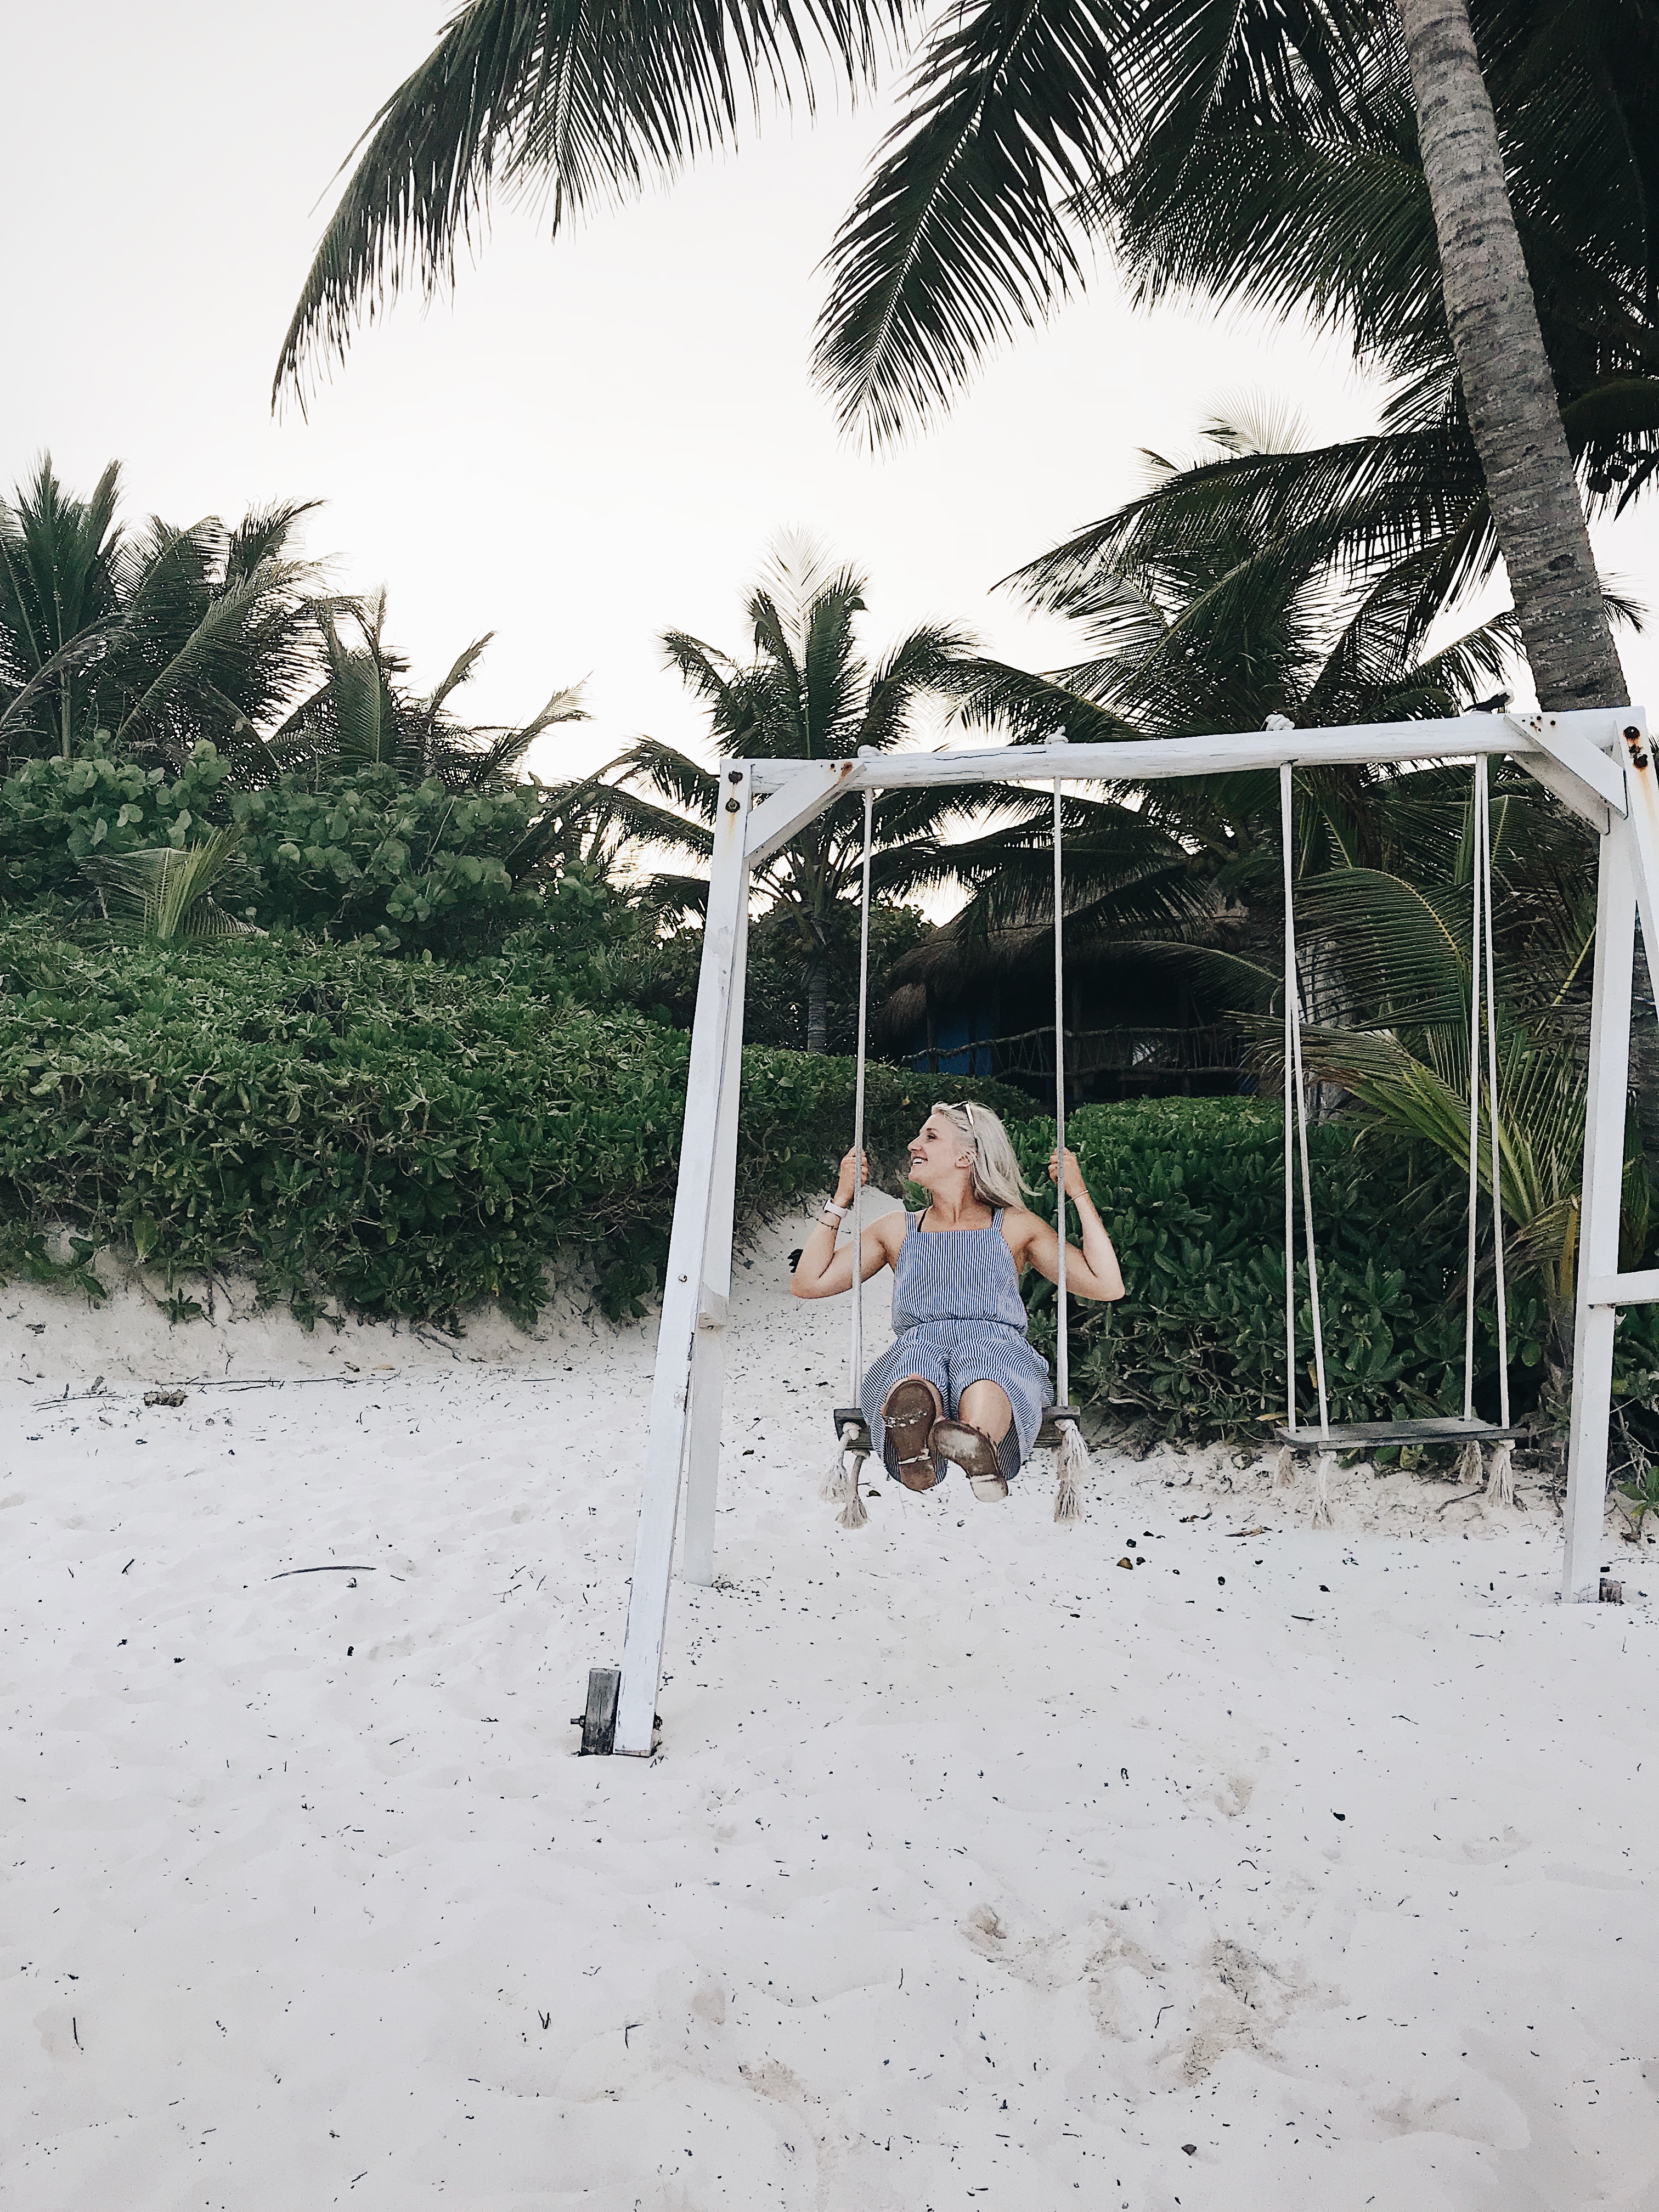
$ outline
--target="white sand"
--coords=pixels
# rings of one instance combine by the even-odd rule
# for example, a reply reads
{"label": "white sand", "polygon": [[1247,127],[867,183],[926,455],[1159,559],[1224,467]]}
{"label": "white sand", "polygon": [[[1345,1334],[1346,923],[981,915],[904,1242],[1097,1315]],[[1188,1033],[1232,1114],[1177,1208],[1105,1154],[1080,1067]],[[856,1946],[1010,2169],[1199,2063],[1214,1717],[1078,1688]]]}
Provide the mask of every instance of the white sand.
{"label": "white sand", "polygon": [[[738,1270],[719,1589],[675,1593],[657,1761],[574,1757],[586,1668],[619,1654],[653,1333],[556,1316],[530,1341],[493,1322],[454,1348],[380,1328],[318,1333],[226,1315],[170,1333],[135,1284],[102,1316],[46,1292],[0,1292],[9,1462],[1,1486],[8,1729],[0,2202],[25,2212],[592,2208],[593,2212],[1044,2212],[1063,2206],[1224,2212],[1659,2205],[1656,1672],[1659,1563],[1607,1534],[1630,1605],[1560,1608],[1556,1518],[1545,1500],[1499,1519],[1402,1478],[1343,1477],[1334,1530],[1218,1454],[1100,1462],[1086,1525],[1054,1529],[1046,1464],[1004,1508],[882,1489],[862,1534],[843,1534],[815,1495],[842,1373],[844,1309],[796,1306],[782,1292],[785,1224]],[[331,1378],[264,1389],[191,1389],[184,1408],[143,1410],[141,1386],[200,1374]]]}

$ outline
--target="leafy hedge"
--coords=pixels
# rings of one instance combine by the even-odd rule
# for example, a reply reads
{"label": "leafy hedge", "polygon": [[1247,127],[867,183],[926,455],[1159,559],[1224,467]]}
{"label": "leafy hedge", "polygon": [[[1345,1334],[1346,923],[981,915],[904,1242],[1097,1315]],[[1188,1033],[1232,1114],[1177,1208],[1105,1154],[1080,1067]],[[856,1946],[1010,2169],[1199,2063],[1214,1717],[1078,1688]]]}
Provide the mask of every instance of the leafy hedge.
{"label": "leafy hedge", "polygon": [[[1278,1109],[1243,1099],[1150,1101],[1086,1108],[1068,1118],[1068,1133],[1121,1256],[1128,1293],[1117,1305],[1074,1304],[1071,1342],[1073,1393],[1170,1436],[1261,1435],[1285,1407],[1282,1120]],[[1462,1410],[1465,1224],[1462,1182],[1383,1129],[1333,1122],[1311,1132],[1312,1177],[1328,1393],[1333,1419],[1369,1419]],[[1511,1408],[1519,1419],[1551,1395],[1548,1316],[1542,1297],[1524,1283],[1510,1285]],[[1621,1316],[1616,1395],[1638,1405],[1659,1407],[1659,1312],[1645,1307]],[[1498,1414],[1496,1319],[1485,1293],[1477,1307],[1476,1409],[1488,1418]],[[1316,1417],[1306,1267],[1297,1266],[1300,1417]],[[1045,1182],[1054,1123],[1030,1120],[1014,1133],[1028,1180]],[[1053,1355],[1054,1291],[1028,1284],[1035,1338]]]}
{"label": "leafy hedge", "polygon": [[[526,1322],[546,1302],[550,1267],[591,1264],[608,1311],[638,1311],[659,1282],[672,1212],[690,1038],[666,1024],[610,1002],[608,923],[573,884],[500,955],[459,969],[270,937],[173,951],[88,945],[40,913],[0,921],[0,1261],[96,1290],[95,1252],[107,1243],[137,1251],[184,1315],[194,1275],[236,1267],[307,1318],[327,1304],[454,1325],[471,1303],[493,1298]],[[1248,1101],[1177,1100],[1083,1109],[1068,1129],[1121,1252],[1130,1294],[1119,1306],[1074,1309],[1073,1392],[1170,1436],[1260,1435],[1283,1403],[1281,1129],[1276,1109]],[[1332,1410],[1340,1418],[1455,1408],[1462,1391],[1462,1191],[1386,1133],[1332,1125],[1314,1133],[1314,1173]],[[852,1062],[756,1047],[744,1053],[739,1199],[751,1215],[825,1186],[850,1138]],[[889,1175],[932,1098],[929,1079],[872,1066],[867,1104],[869,1148]],[[1648,1419],[1659,1409],[1659,1309],[1621,1317],[1617,1395]],[[1550,1399],[1546,1311],[1522,1285],[1512,1297],[1517,1413]],[[1053,1124],[1034,1117],[1011,1124],[1030,1180],[1043,1183]],[[1495,1411],[1495,1346],[1483,1311],[1477,1402]],[[1034,1336],[1052,1351],[1053,1291],[1030,1284]],[[951,1085],[1017,1116],[1020,1094],[957,1079]],[[67,1267],[49,1259],[48,1231],[66,1226],[78,1237]],[[1304,1362],[1310,1338],[1305,1284],[1298,1269]]]}
{"label": "leafy hedge", "polygon": [[[250,1269],[267,1298],[285,1298],[305,1317],[328,1298],[367,1312],[455,1322],[469,1303],[491,1297],[526,1322],[546,1300],[549,1264],[592,1263],[609,1311],[635,1310],[655,1286],[666,1251],[690,1038],[634,1011],[601,1011],[580,1002],[555,931],[466,969],[390,961],[366,951],[252,938],[187,950],[99,948],[66,937],[39,913],[0,927],[0,1215],[12,1261],[50,1273],[46,1231],[67,1224],[82,1238],[78,1279],[94,1286],[86,1262],[99,1243],[126,1243],[170,1285],[209,1269]],[[744,1054],[742,1200],[751,1212],[823,1187],[850,1136],[851,1064],[759,1048]],[[927,1103],[912,1078],[879,1068],[870,1082],[871,1152],[890,1161]]]}
{"label": "leafy hedge", "polygon": [[452,792],[435,779],[411,784],[386,765],[327,778],[315,789],[303,775],[285,775],[271,788],[234,793],[227,787],[228,765],[210,744],[200,744],[179,775],[100,755],[26,762],[0,782],[0,902],[18,908],[46,896],[85,901],[91,889],[80,865],[89,857],[192,842],[234,820],[243,830],[235,876],[221,901],[264,928],[298,928],[338,939],[373,939],[383,950],[473,957],[541,913],[543,889],[528,877],[548,797],[537,784],[505,784],[483,792]]}

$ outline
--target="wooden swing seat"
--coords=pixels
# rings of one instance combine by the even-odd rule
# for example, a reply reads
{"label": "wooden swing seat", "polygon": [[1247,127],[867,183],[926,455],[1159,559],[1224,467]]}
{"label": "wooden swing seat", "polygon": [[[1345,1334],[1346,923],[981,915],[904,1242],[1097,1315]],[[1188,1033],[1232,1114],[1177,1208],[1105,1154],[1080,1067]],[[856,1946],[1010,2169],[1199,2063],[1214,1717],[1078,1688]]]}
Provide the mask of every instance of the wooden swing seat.
{"label": "wooden swing seat", "polygon": [[[848,1428],[855,1431],[845,1447],[871,1456],[872,1443],[861,1407],[840,1407],[834,1410],[832,1418],[835,1435],[838,1443]],[[1059,1443],[1060,1424],[1070,1423],[1081,1427],[1082,1415],[1080,1408],[1068,1405],[1045,1407],[1042,1424],[1036,1441],[1038,1447],[1052,1447]]]}
{"label": "wooden swing seat", "polygon": [[1483,1443],[1519,1440],[1531,1434],[1528,1427],[1505,1426],[1460,1417],[1421,1417],[1383,1421],[1333,1423],[1327,1431],[1279,1425],[1273,1430],[1275,1439],[1294,1450],[1314,1451],[1437,1443],[1478,1442]]}

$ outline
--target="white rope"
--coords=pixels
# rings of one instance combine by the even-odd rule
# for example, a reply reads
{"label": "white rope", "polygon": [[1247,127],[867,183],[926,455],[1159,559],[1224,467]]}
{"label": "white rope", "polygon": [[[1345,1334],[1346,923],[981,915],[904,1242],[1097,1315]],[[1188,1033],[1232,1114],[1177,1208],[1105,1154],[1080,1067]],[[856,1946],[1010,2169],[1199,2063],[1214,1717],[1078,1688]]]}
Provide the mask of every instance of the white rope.
{"label": "white rope", "polygon": [[[1281,841],[1283,853],[1285,966],[1283,1060],[1284,1223],[1286,1371],[1286,1428],[1293,1431],[1297,1425],[1297,1371],[1294,1249],[1294,1063],[1295,954],[1290,771],[1288,764],[1280,767]],[[1288,1445],[1280,1453],[1279,1478],[1288,1481],[1294,1464]]]}
{"label": "white rope", "polygon": [[1287,762],[1280,769],[1281,834],[1285,927],[1285,1237],[1288,1427],[1296,1427],[1296,1370],[1293,1208],[1290,1124],[1292,1090],[1298,1129],[1305,1249],[1310,1287],[1316,1389],[1322,1437],[1330,1433],[1312,1204],[1308,1114],[1301,1042],[1302,1018],[1294,919],[1294,845],[1292,768]]}
{"label": "white rope", "polygon": [[[851,1381],[850,1407],[861,1406],[864,1364],[861,1249],[864,1141],[873,791],[866,790],[860,902],[860,977],[857,1024],[854,1144],[854,1190],[850,1212],[853,1267],[850,1358]],[[838,1427],[838,1449],[820,1493],[827,1501],[841,1503],[837,1525],[850,1531],[866,1526],[868,1517],[860,1484],[866,1462],[862,1427],[848,1421]]]}
{"label": "white rope", "polygon": [[856,1046],[854,1153],[855,1185],[851,1218],[854,1276],[851,1328],[852,1389],[848,1405],[860,1405],[864,1376],[863,1295],[861,1261],[861,1234],[871,891],[873,791],[866,789],[864,794],[864,825],[862,865],[858,1029]]}
{"label": "white rope", "polygon": [[1482,951],[1483,801],[1486,787],[1486,764],[1484,756],[1476,759],[1471,801],[1472,930],[1470,977],[1470,1019],[1468,1085],[1468,1206],[1466,1264],[1465,1366],[1462,1419],[1473,1419],[1476,1314],[1476,1264],[1479,1191],[1479,1129],[1481,1012],[1484,968]]}
{"label": "white rope", "polygon": [[1055,1142],[1059,1173],[1057,1185],[1057,1224],[1058,1228],[1056,1383],[1058,1404],[1069,1406],[1069,1334],[1067,1278],[1067,1221],[1065,1182],[1066,1115],[1064,1027],[1063,930],[1062,786],[1058,778],[1054,786],[1053,812],[1054,911],[1054,970],[1055,1052]]}
{"label": "white rope", "polygon": [[1494,1240],[1496,1313],[1498,1340],[1500,1426],[1510,1425],[1510,1405],[1504,1237],[1500,1175],[1499,1091],[1496,1020],[1492,907],[1492,842],[1486,758],[1480,760],[1480,787],[1483,817],[1481,846],[1483,868],[1486,965],[1486,1011],[1488,1055],[1488,1103],[1492,1198]]}
{"label": "white rope", "polygon": [[[1069,1408],[1069,1316],[1067,1279],[1068,1228],[1066,1189],[1066,1075],[1063,944],[1063,870],[1062,785],[1055,780],[1053,802],[1055,1082],[1055,1136],[1058,1171],[1056,1217],[1058,1232],[1056,1377],[1057,1405]],[[1085,1518],[1084,1494],[1091,1468],[1087,1446],[1077,1420],[1060,1421],[1054,1517],[1056,1523],[1075,1525]]]}

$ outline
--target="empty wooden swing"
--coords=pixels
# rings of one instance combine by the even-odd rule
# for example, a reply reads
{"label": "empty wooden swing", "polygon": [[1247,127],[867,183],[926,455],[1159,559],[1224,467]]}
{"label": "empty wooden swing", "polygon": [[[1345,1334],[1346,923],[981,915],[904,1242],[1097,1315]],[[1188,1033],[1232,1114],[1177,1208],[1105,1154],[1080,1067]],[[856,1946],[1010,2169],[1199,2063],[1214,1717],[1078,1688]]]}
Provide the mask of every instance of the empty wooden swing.
{"label": "empty wooden swing", "polygon": [[[1429,1444],[1462,1443],[1461,1471],[1472,1481],[1486,1480],[1486,1496],[1497,1504],[1513,1504],[1512,1444],[1526,1430],[1511,1425],[1504,1244],[1500,1179],[1499,1099],[1492,943],[1492,837],[1486,757],[1479,756],[1474,769],[1468,1220],[1463,1404],[1462,1414],[1333,1424],[1329,1416],[1310,1164],[1308,1102],[1302,1051],[1303,1021],[1294,909],[1293,770],[1288,763],[1279,769],[1284,919],[1284,1200],[1285,1287],[1286,1419],[1274,1431],[1280,1445],[1277,1475],[1282,1483],[1293,1480],[1296,1453],[1318,1454],[1313,1520],[1317,1527],[1330,1524],[1328,1477],[1339,1452]],[[1483,1011],[1498,1343],[1499,1419],[1482,1421],[1474,1413],[1476,1237],[1480,1187],[1479,1137]],[[1318,1421],[1310,1426],[1298,1421],[1294,1216],[1298,1164]],[[1489,1468],[1485,1465],[1484,1447],[1494,1446]]]}

